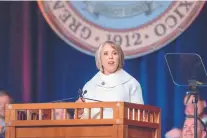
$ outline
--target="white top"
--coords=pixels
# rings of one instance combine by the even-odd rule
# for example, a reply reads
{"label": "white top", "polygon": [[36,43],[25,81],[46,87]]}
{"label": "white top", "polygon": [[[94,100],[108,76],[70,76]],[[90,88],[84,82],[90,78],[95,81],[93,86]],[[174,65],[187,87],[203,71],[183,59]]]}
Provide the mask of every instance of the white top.
{"label": "white top", "polygon": [[[121,69],[116,72],[112,74],[108,75],[104,75],[102,72],[98,72],[91,80],[86,83],[83,89],[83,91],[87,91],[84,95],[83,97],[102,101],[107,102],[121,101],[135,103],[140,104],[144,104],[143,98],[142,95],[142,90],[140,85],[138,81],[133,77],[122,69]],[[104,109],[103,116],[105,118],[109,118],[113,117],[113,113],[111,109]],[[91,118],[98,118],[97,113],[99,113],[99,109],[92,109],[91,114]],[[86,108],[82,117],[83,118],[88,118],[88,112]],[[86,99],[86,102],[94,102],[94,101]]]}

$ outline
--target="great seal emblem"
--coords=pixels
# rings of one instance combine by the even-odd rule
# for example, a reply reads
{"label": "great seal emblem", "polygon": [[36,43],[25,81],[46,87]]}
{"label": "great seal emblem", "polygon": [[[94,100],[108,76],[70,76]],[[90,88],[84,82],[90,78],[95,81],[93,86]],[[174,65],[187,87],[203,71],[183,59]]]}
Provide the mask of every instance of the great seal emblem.
{"label": "great seal emblem", "polygon": [[145,55],[161,48],[181,34],[192,22],[199,13],[205,2],[203,1],[132,1],[119,2],[115,1],[108,1],[104,2],[100,1],[38,1],[39,7],[43,15],[53,30],[68,44],[81,51],[90,55],[93,55],[100,43],[109,40],[113,41],[121,45],[122,48],[127,59]]}

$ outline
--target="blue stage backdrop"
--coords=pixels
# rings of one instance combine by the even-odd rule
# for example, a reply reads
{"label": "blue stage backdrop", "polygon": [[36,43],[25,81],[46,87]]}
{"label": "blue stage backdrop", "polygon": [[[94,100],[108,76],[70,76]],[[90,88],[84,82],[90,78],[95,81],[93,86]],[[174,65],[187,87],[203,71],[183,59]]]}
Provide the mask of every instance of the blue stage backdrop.
{"label": "blue stage backdrop", "polygon": [[[8,90],[17,103],[33,102],[48,102],[69,97],[77,96],[78,89],[83,87],[83,86],[98,70],[96,69],[94,57],[82,53],[65,43],[49,26],[42,15],[38,7],[36,2],[20,2],[0,2],[0,84],[0,88]],[[200,14],[185,32],[176,39],[160,50],[144,56],[132,59],[126,60],[124,69],[137,79],[141,84],[143,90],[144,104],[157,106],[162,109],[162,135],[164,133],[173,127],[181,127],[184,119],[184,113],[183,98],[187,89],[175,86],[172,81],[164,58],[164,55],[169,52],[198,53],[203,59],[206,67],[207,65],[207,26],[207,8],[205,5]],[[200,92],[203,97],[207,98],[207,92],[205,87]]]}

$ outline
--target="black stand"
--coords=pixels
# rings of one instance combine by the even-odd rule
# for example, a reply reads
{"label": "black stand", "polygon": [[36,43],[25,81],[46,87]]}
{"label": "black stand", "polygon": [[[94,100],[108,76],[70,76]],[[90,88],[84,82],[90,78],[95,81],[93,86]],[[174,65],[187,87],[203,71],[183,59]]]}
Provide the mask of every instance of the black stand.
{"label": "black stand", "polygon": [[187,99],[187,103],[189,99],[191,97],[189,96],[194,96],[194,100],[192,102],[194,105],[194,138],[197,138],[197,123],[198,117],[198,113],[197,109],[198,110],[197,106],[199,93],[197,90],[197,84],[198,84],[196,80],[191,80],[187,81],[189,82],[189,90]]}
{"label": "black stand", "polygon": [[[194,138],[197,138],[197,125],[198,119],[200,120],[199,116],[198,115],[198,111],[197,105],[199,96],[199,92],[197,90],[198,86],[199,87],[207,86],[207,75],[205,67],[202,60],[201,56],[195,53],[168,53],[164,55],[166,56],[165,57],[170,74],[174,84],[178,86],[184,87],[188,87],[189,89],[189,91],[187,95],[186,95],[188,99],[186,100],[188,101],[190,96],[192,96],[194,97],[192,102],[194,110],[194,116],[193,114],[194,122]],[[200,82],[198,82],[198,80],[203,80]]]}

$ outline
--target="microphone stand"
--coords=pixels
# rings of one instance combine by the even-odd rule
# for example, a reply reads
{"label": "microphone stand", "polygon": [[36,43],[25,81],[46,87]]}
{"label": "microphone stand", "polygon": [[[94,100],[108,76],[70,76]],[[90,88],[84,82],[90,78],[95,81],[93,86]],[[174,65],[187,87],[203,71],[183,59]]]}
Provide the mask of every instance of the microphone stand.
{"label": "microphone stand", "polygon": [[85,99],[98,102],[102,102],[102,101],[94,99],[87,98],[81,97],[84,99]]}
{"label": "microphone stand", "polygon": [[198,107],[197,107],[199,92],[197,90],[197,84],[198,84],[196,80],[190,80],[188,81],[189,83],[189,87],[188,98],[187,98],[188,100],[191,95],[195,96],[194,97],[193,101],[192,102],[194,105],[194,138],[197,138],[197,127],[198,113]]}
{"label": "microphone stand", "polygon": [[60,100],[52,101],[52,103],[63,102],[64,101],[76,99],[76,97],[70,97],[68,98],[62,99]]}
{"label": "microphone stand", "polygon": [[102,102],[102,101],[94,99],[83,97],[87,92],[87,90],[86,90],[83,92],[80,88],[78,92],[79,97],[71,97],[67,98],[54,101],[53,101],[50,103],[63,102],[64,101],[76,99],[80,98],[89,100],[93,101]]}

